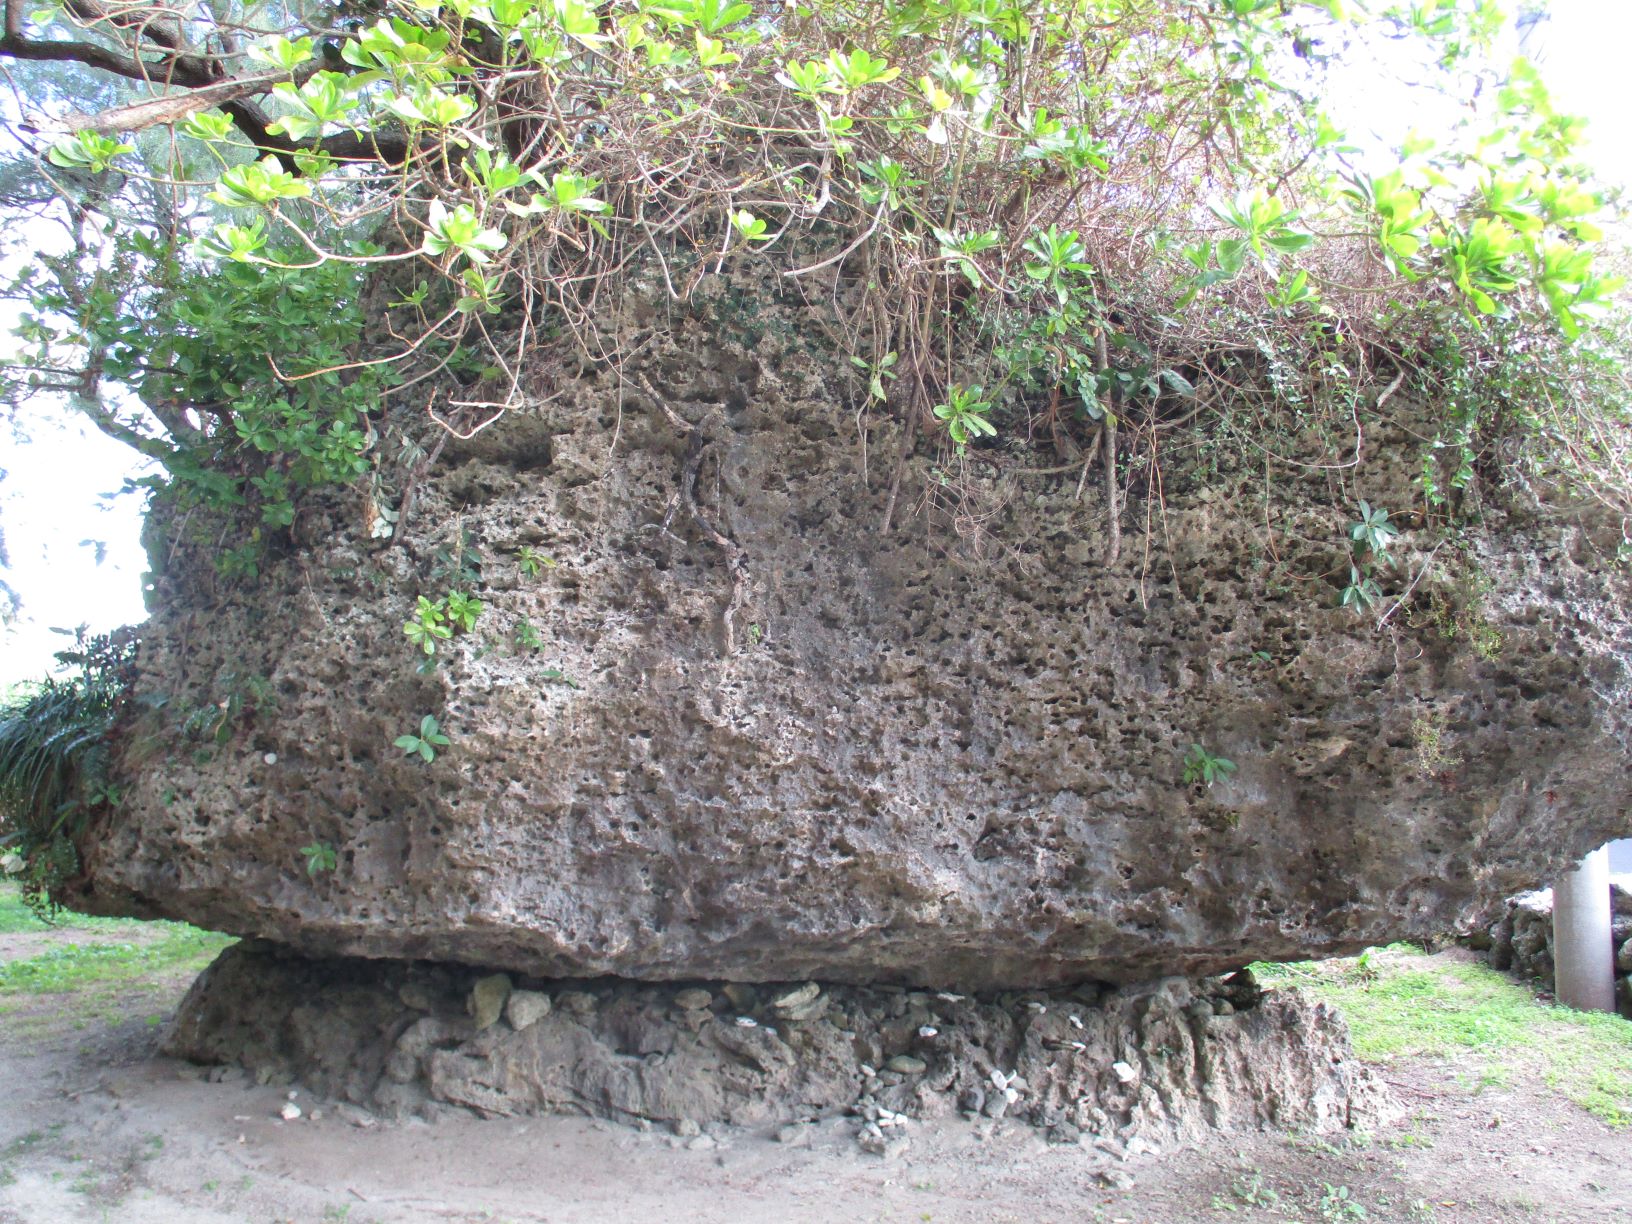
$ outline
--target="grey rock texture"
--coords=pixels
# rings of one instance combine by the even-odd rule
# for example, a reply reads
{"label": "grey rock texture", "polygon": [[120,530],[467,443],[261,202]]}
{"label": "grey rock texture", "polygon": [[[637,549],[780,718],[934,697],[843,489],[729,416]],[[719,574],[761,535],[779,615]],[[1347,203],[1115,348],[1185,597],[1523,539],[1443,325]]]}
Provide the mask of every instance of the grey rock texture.
{"label": "grey rock texture", "polygon": [[[786,1020],[768,1003],[741,1014],[719,993],[713,1007],[687,1009],[674,985],[613,981],[533,983],[528,992],[553,997],[556,1005],[519,1031],[505,1021],[478,1031],[465,1006],[476,971],[396,962],[310,960],[264,945],[231,947],[193,986],[168,1037],[168,1052],[194,1061],[242,1067],[264,1082],[303,1081],[309,1090],[392,1119],[458,1105],[488,1116],[568,1112],[665,1124],[681,1137],[696,1137],[702,1125],[775,1126],[852,1113],[883,1146],[907,1133],[907,1122],[965,1114],[1018,1119],[1119,1157],[1224,1130],[1298,1127],[1321,1131],[1374,1124],[1393,1104],[1351,1054],[1345,1025],[1330,1009],[1291,992],[1260,993],[1248,974],[1197,982],[1174,978],[1136,987],[973,997],[885,988],[818,986],[819,1012],[804,1021]],[[400,1001],[408,985],[430,1011],[411,1009]]]}
{"label": "grey rock texture", "polygon": [[[1360,465],[1322,470],[1277,466],[1267,492],[1261,454],[1221,439],[1204,474],[1188,445],[1150,458],[1128,443],[1121,557],[1108,565],[1100,480],[1024,444],[1024,420],[999,415],[1004,437],[959,459],[921,429],[903,464],[900,417],[867,408],[845,364],[816,342],[833,321],[828,305],[743,308],[740,287],[720,280],[700,315],[649,314],[650,341],[621,371],[545,363],[528,373],[535,404],[445,448],[420,477],[396,540],[371,540],[363,498],[313,498],[257,584],[225,584],[180,515],[152,525],[156,612],[143,634],[137,716],[124,733],[125,802],[85,839],[76,903],[93,911],[165,915],[327,956],[423,958],[546,977],[886,982],[962,990],[1216,974],[1255,960],[1339,954],[1472,921],[1482,898],[1510,895],[1632,825],[1632,694],[1626,582],[1588,528],[1490,503],[1460,544],[1442,544],[1410,514],[1421,445],[1408,420],[1361,418]],[[1393,510],[1404,530],[1380,576],[1385,602],[1364,616],[1336,607],[1350,565],[1343,541],[1356,496]],[[476,630],[445,643],[428,674],[401,629],[417,598],[469,586],[485,603]],[[263,678],[275,703],[241,700],[226,743],[177,740],[188,712],[230,703]],[[434,713],[452,742],[429,765],[391,745]],[[1239,766],[1209,788],[1180,778],[1191,743]],[[336,847],[338,868],[310,877],[299,849],[317,840]],[[479,580],[452,576],[462,538],[480,561]],[[516,563],[525,546],[559,563],[531,578]],[[407,410],[394,424],[438,437]],[[524,620],[543,644],[516,644]]]}

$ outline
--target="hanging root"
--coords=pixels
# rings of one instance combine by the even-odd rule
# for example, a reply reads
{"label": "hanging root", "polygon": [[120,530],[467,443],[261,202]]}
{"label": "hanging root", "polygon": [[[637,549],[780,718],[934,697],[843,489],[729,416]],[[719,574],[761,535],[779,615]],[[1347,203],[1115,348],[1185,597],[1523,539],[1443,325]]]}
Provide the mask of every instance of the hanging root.
{"label": "hanging root", "polygon": [[687,454],[677,501],[672,502],[663,520],[662,529],[666,535],[678,504],[683,503],[689,515],[703,533],[724,555],[732,583],[731,597],[722,613],[723,653],[728,658],[736,651],[736,619],[747,601],[751,582],[747,555],[744,549],[719,528],[698,503],[697,488],[705,456],[717,441],[673,410],[644,376],[636,375],[636,380],[652,401],[672,424],[688,438]]}

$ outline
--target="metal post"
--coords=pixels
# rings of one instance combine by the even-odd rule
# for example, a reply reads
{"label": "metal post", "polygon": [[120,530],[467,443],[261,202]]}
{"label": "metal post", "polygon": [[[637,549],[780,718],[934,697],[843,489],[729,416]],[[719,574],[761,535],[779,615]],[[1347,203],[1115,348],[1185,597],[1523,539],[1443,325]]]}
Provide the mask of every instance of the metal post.
{"label": "metal post", "polygon": [[1560,1003],[1579,1010],[1614,1011],[1614,986],[1608,858],[1607,846],[1586,856],[1576,870],[1558,880],[1553,891],[1553,917],[1556,996]]}

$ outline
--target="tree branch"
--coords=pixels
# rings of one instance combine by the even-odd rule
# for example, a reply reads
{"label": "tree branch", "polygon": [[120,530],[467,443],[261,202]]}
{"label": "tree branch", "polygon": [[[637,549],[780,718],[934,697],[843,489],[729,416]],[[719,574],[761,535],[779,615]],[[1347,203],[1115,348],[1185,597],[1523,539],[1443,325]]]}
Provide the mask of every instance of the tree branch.
{"label": "tree branch", "polygon": [[[76,62],[130,80],[186,90],[115,107],[85,118],[71,120],[64,126],[103,133],[130,131],[181,121],[198,112],[219,107],[256,148],[277,157],[287,171],[296,172],[295,156],[303,147],[268,130],[271,120],[252,99],[286,79],[301,85],[325,65],[317,56],[291,73],[268,73],[225,79],[220,61],[186,52],[178,31],[163,23],[114,15],[97,0],[70,0],[69,9],[82,23],[135,27],[144,40],[162,53],[155,59],[144,58],[136,47],[124,53],[89,42],[27,39],[23,32],[23,0],[5,0],[4,33],[0,38],[0,57],[45,62]],[[394,166],[405,162],[413,150],[403,131],[338,132],[305,147],[345,161],[375,161]]]}

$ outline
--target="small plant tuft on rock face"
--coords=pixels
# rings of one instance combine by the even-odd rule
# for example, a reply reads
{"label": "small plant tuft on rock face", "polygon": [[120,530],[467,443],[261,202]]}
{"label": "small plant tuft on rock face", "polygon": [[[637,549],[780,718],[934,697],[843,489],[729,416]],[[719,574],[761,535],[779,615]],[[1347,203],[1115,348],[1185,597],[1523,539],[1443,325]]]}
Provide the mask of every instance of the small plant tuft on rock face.
{"label": "small plant tuft on rock face", "polygon": [[1351,566],[1349,583],[1343,590],[1340,597],[1340,606],[1359,612],[1376,605],[1381,600],[1381,591],[1376,581],[1367,573],[1355,566]]}
{"label": "small plant tuft on rock face", "polygon": [[1398,534],[1398,530],[1389,520],[1389,513],[1381,508],[1373,508],[1365,499],[1360,499],[1357,504],[1359,519],[1350,523],[1348,531],[1349,537],[1355,544],[1373,556],[1378,556],[1385,552],[1391,542]]}
{"label": "small plant tuft on rock face", "polygon": [[935,416],[945,422],[948,434],[961,453],[972,438],[983,436],[996,436],[996,429],[985,417],[992,407],[991,402],[983,398],[984,388],[979,385],[967,387],[954,385],[948,388],[947,402],[936,405],[933,410]]}
{"label": "small plant tuft on rock face", "polygon": [[472,631],[483,607],[481,599],[460,591],[451,591],[446,598],[446,603],[448,619],[464,632]]}
{"label": "small plant tuft on rock face", "polygon": [[440,725],[433,715],[427,714],[421,719],[418,734],[407,733],[398,737],[394,742],[395,746],[401,748],[408,755],[418,754],[427,763],[434,761],[437,747],[447,747],[450,743],[449,738],[441,733]]}
{"label": "small plant tuft on rock face", "polygon": [[530,546],[523,545],[517,552],[517,565],[524,576],[535,579],[544,568],[555,568],[558,563],[548,556],[538,552]]}
{"label": "small plant tuft on rock face", "polygon": [[528,618],[523,618],[518,624],[514,632],[514,640],[517,651],[542,649],[543,640],[539,631]]}
{"label": "small plant tuft on rock face", "polygon": [[440,600],[433,602],[421,594],[417,600],[413,618],[403,623],[403,633],[428,656],[434,655],[437,641],[451,639],[452,629],[447,623],[447,606],[445,601]]}
{"label": "small plant tuft on rock face", "polygon": [[327,843],[316,841],[301,848],[300,852],[305,860],[305,865],[308,876],[314,879],[320,872],[333,872],[337,866],[337,854],[333,846]]}
{"label": "small plant tuft on rock face", "polygon": [[1183,781],[1187,784],[1200,782],[1209,787],[1219,780],[1237,771],[1237,766],[1233,761],[1210,754],[1200,743],[1192,743],[1184,759]]}

